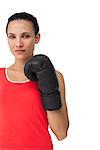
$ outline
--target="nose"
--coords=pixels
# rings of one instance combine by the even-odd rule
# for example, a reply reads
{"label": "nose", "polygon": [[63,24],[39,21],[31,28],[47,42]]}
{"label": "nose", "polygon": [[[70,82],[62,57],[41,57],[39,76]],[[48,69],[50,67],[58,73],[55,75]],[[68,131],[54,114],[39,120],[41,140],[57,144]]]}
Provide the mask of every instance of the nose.
{"label": "nose", "polygon": [[23,47],[23,43],[21,39],[19,37],[18,39],[17,37],[16,42],[15,44],[17,48],[19,48]]}

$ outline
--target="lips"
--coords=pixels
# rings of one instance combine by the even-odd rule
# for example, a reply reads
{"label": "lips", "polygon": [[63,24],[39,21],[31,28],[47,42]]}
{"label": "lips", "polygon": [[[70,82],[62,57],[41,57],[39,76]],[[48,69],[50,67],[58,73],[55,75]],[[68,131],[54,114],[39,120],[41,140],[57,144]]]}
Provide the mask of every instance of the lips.
{"label": "lips", "polygon": [[19,52],[24,51],[26,50],[15,50],[15,52]]}
{"label": "lips", "polygon": [[16,55],[17,54],[21,54],[25,52],[25,50],[15,50]]}

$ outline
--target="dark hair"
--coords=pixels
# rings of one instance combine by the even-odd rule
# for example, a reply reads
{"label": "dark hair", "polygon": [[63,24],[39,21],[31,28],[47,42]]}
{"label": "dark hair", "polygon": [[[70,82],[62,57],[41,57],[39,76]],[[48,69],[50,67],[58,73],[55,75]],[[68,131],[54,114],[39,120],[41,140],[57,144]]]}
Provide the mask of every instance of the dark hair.
{"label": "dark hair", "polygon": [[35,36],[39,31],[39,26],[37,20],[37,18],[30,14],[25,12],[19,12],[21,13],[16,13],[9,17],[8,20],[6,27],[6,33],[7,35],[7,31],[9,22],[13,21],[14,20],[23,19],[29,21],[31,21],[33,25],[33,29],[35,30]]}

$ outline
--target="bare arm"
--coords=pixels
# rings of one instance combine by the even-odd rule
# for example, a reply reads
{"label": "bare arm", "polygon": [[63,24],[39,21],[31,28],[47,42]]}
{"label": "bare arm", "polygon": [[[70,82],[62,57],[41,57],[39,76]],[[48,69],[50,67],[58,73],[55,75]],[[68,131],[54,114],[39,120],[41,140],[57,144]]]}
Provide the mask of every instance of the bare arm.
{"label": "bare arm", "polygon": [[65,85],[63,75],[58,71],[56,71],[57,78],[58,80],[60,93],[61,95],[62,107],[60,109],[52,111],[48,111],[47,109],[47,115],[49,124],[51,129],[56,136],[58,140],[60,140],[64,139],[67,135],[67,131],[69,126],[69,122],[67,108],[66,100],[65,95]]}

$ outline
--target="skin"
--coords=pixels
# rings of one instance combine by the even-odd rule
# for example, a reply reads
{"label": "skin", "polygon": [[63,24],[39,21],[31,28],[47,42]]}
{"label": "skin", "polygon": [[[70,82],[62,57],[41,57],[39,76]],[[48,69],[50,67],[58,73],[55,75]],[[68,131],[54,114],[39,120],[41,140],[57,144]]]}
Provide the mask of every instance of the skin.
{"label": "skin", "polygon": [[[7,67],[8,73],[8,77],[12,80],[25,80],[27,79],[25,75],[24,76],[24,71],[23,69],[26,62],[26,61],[34,55],[35,44],[38,44],[40,40],[40,36],[39,32],[36,36],[32,25],[33,24],[29,21],[23,20],[13,20],[15,21],[11,21],[8,26],[7,35],[9,47],[11,51],[15,58],[15,61],[13,65],[8,68]],[[58,140],[60,140],[64,139],[67,135],[67,131],[69,126],[69,122],[67,108],[65,93],[65,84],[63,76],[60,72],[56,70],[56,74],[58,79],[59,86],[59,90],[61,94],[62,107],[58,110],[50,111],[45,111],[47,112],[48,122],[50,126],[51,129],[56,136]],[[19,50],[22,49],[26,50],[25,53],[20,54],[16,54],[15,51],[15,50]]]}

